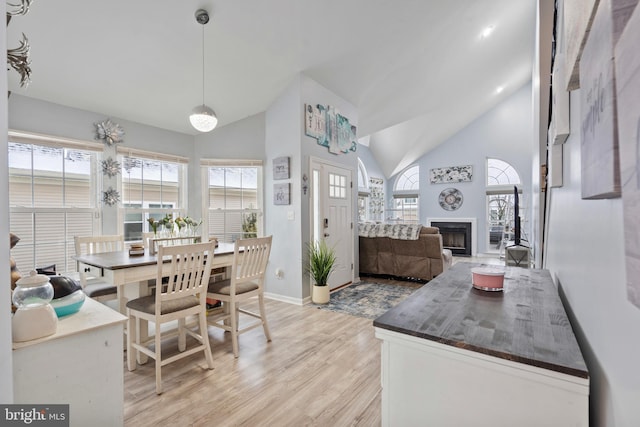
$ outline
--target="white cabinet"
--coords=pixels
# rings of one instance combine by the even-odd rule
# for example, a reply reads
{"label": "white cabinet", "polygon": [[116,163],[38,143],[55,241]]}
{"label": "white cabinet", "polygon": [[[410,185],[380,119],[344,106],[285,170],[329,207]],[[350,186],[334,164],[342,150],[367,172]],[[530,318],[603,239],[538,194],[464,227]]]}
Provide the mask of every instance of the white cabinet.
{"label": "white cabinet", "polygon": [[87,298],[79,312],[59,319],[57,333],[51,336],[32,341],[13,344],[14,403],[49,404],[70,404],[70,426],[123,426],[123,327],[126,317],[115,311],[91,299]]}
{"label": "white cabinet", "polygon": [[382,426],[471,426],[512,427],[567,426],[588,427],[588,409],[589,379],[582,378],[495,357],[387,330],[376,328],[376,336],[382,340]]}

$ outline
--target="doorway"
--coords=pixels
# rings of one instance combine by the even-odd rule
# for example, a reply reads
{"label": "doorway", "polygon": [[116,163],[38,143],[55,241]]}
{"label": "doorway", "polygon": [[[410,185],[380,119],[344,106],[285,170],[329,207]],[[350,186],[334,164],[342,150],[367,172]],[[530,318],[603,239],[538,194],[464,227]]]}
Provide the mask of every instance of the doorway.
{"label": "doorway", "polygon": [[324,240],[328,246],[336,250],[336,264],[333,272],[329,277],[329,286],[331,290],[349,283],[353,281],[354,239],[352,205],[352,170],[348,169],[341,165],[318,159],[311,159],[310,163],[311,177],[311,237],[312,241]]}

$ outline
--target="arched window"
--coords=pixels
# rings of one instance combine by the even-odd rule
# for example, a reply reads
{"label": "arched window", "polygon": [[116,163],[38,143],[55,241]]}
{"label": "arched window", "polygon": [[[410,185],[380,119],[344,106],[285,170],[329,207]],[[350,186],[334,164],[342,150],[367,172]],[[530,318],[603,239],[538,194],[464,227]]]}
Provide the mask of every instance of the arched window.
{"label": "arched window", "polygon": [[404,170],[396,179],[394,186],[393,197],[393,203],[392,208],[387,216],[388,221],[403,223],[419,223],[418,203],[419,191],[419,166],[413,165]]}
{"label": "arched window", "polygon": [[506,162],[499,159],[491,158],[487,158],[487,187],[493,186],[508,185],[508,186],[520,184],[521,182],[519,175],[513,166]]}
{"label": "arched window", "polygon": [[[520,175],[512,165],[502,160],[494,158],[487,158],[486,192],[487,202],[487,251],[501,253],[513,238],[514,222],[514,186],[518,186],[519,192],[522,191]],[[519,213],[522,225],[526,222],[527,215],[526,200],[520,196]],[[526,240],[525,234],[522,238]],[[522,228],[524,234],[525,227]]]}
{"label": "arched window", "polygon": [[400,174],[396,180],[394,188],[394,192],[401,192],[408,191],[416,193],[416,195],[419,190],[419,166],[415,165],[406,169]]}
{"label": "arched window", "polygon": [[358,158],[358,217],[358,221],[365,221],[369,219],[368,211],[367,207],[369,204],[369,198],[370,194],[369,183],[368,175],[364,164],[360,158]]}

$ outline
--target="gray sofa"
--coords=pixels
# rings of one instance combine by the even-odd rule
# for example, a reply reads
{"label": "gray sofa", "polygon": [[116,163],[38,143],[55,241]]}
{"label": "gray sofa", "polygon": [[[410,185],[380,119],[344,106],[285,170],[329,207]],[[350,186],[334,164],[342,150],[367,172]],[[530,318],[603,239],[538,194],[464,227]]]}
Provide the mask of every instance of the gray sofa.
{"label": "gray sofa", "polygon": [[359,237],[359,268],[360,274],[388,275],[404,278],[411,278],[425,280],[430,280],[450,267],[452,260],[451,250],[443,249],[442,238],[437,227],[421,227],[417,240],[403,240],[386,237]]}

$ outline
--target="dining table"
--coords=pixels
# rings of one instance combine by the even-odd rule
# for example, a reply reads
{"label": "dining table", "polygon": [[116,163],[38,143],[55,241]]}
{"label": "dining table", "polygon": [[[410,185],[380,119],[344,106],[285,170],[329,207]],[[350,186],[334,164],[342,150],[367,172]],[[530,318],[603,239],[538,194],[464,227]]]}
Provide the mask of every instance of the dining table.
{"label": "dining table", "polygon": [[[126,304],[128,300],[149,294],[149,281],[158,277],[158,259],[157,254],[152,254],[146,249],[142,255],[130,255],[128,250],[80,255],[73,257],[78,263],[78,269],[92,276],[100,276],[117,287],[117,300],[119,311],[126,316]],[[224,267],[232,266],[235,245],[232,243],[218,242],[214,252],[214,257],[211,263],[212,271]],[[140,324],[141,339],[146,338],[148,329],[145,324]],[[170,265],[168,257],[164,265],[163,274],[170,274]],[[139,362],[144,363],[146,357],[142,357]]]}
{"label": "dining table", "polygon": [[[147,249],[143,255],[130,255],[128,250],[80,255],[74,257],[80,270],[93,276],[99,276],[118,287],[118,305],[121,313],[126,313],[126,301],[131,298],[136,298],[147,294],[148,281],[157,278],[158,271],[157,266],[158,261],[157,254],[151,254]],[[233,261],[234,243],[219,242],[215,248],[213,260],[211,264],[212,270],[224,267],[230,267]],[[169,274],[169,265],[167,261],[166,269],[163,273]]]}

